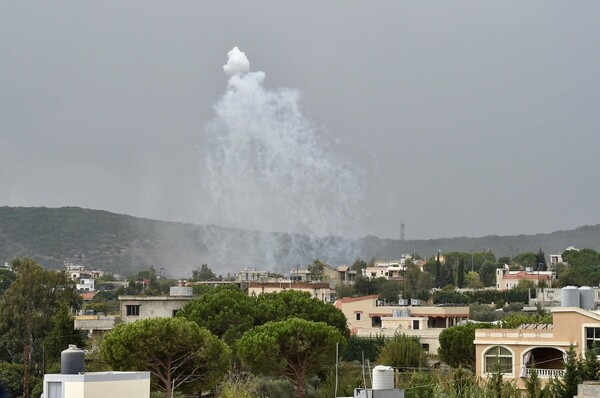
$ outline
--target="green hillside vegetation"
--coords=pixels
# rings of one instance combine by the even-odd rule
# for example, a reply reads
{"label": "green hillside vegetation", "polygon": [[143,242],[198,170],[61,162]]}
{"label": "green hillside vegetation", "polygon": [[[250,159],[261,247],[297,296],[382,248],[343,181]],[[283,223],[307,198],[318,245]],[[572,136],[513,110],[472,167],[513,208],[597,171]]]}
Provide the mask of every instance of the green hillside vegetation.
{"label": "green hillside vegetation", "polygon": [[[424,240],[404,240],[382,239],[372,236],[355,240],[338,237],[314,237],[296,234],[249,231],[238,229],[151,220],[97,210],[84,209],[75,207],[55,208],[0,207],[0,262],[9,262],[12,258],[28,255],[49,268],[58,268],[70,262],[125,275],[129,275],[152,266],[156,269],[165,268],[170,274],[189,275],[202,264],[209,264],[216,274],[226,275],[248,265],[264,269],[276,267],[290,267],[296,264],[306,264],[318,257],[330,264],[351,264],[358,258],[396,259],[405,253],[419,253],[428,258],[439,250],[469,253],[481,253],[490,251],[499,257],[514,257],[520,253],[537,252],[540,247],[547,253],[560,253],[575,242],[576,246],[600,250],[600,225],[585,226],[569,231],[560,231],[547,234],[473,238],[455,238]],[[471,258],[464,258],[465,271],[470,271]]]}

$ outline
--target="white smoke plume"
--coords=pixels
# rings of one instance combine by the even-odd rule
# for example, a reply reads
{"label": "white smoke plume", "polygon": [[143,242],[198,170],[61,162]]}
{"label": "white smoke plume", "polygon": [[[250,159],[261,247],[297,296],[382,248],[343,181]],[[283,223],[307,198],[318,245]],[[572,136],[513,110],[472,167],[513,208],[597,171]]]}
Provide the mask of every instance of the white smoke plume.
{"label": "white smoke plume", "polygon": [[240,51],[236,45],[232,50],[228,52],[228,60],[227,64],[223,66],[224,71],[228,76],[232,76],[237,74],[244,73],[248,72],[250,67],[249,61],[244,52]]}
{"label": "white smoke plume", "polygon": [[262,72],[250,72],[248,58],[235,46],[228,54],[229,60],[223,68],[229,78],[226,92],[214,106],[215,117],[206,127],[201,148],[201,203],[204,216],[202,222],[267,232],[272,231],[319,235],[357,236],[360,232],[360,223],[363,213],[361,204],[364,190],[358,171],[336,155],[320,133],[302,114],[299,106],[300,92],[292,89],[268,90],[262,85],[266,75]]}

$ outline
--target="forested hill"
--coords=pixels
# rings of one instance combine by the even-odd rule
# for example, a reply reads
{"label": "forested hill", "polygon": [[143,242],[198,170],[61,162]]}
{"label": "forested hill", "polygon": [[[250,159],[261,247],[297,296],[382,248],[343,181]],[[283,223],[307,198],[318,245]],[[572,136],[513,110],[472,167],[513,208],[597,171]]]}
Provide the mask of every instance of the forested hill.
{"label": "forested hill", "polygon": [[237,229],[150,220],[102,211],[71,207],[54,209],[45,208],[0,207],[0,263],[18,256],[31,256],[47,267],[61,267],[67,262],[81,264],[127,275],[137,270],[154,266],[157,270],[163,267],[171,274],[177,276],[189,276],[192,270],[206,262],[217,274],[225,275],[245,267],[276,270],[284,274],[297,265],[303,266],[317,258],[335,265],[352,263],[356,258],[369,259],[374,257],[385,259],[398,258],[401,254],[417,252],[423,256],[433,255],[439,251],[481,251],[489,249],[498,256],[509,256],[542,248],[547,254],[560,253],[568,246],[572,245],[600,250],[600,225],[581,227],[573,230],[534,235],[502,236],[490,236],[479,238],[456,238],[405,241],[385,239],[370,236],[356,240],[333,237],[320,237],[281,233],[267,233]]}

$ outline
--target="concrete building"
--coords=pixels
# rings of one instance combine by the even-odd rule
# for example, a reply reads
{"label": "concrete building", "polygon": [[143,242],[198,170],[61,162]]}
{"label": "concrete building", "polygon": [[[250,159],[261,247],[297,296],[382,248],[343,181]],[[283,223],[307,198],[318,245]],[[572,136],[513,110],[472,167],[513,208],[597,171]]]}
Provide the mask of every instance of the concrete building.
{"label": "concrete building", "polygon": [[469,316],[469,307],[423,306],[387,306],[380,302],[377,295],[352,298],[345,297],[336,301],[335,306],[341,310],[347,318],[349,327],[354,334],[361,336],[369,336],[382,335],[390,337],[398,333],[419,337],[424,348],[431,352],[436,352],[439,347],[439,333],[445,328],[456,325],[467,320]]}
{"label": "concrete building", "polygon": [[77,284],[76,285],[76,289],[80,292],[94,292],[95,290],[95,281],[94,279],[82,278],[83,279],[79,279]]}
{"label": "concrete building", "polygon": [[550,377],[563,375],[565,365],[564,360],[570,345],[573,344],[577,354],[584,354],[595,343],[600,345],[600,313],[589,311],[576,307],[553,307],[551,311],[553,318],[553,324],[548,325],[544,324],[524,325],[516,329],[477,329],[475,333],[476,361],[476,374],[487,378],[499,364],[504,372],[503,376],[506,381],[514,380],[521,389],[525,387],[524,381],[534,362],[537,374],[544,383],[548,382]]}
{"label": "concrete building", "polygon": [[43,384],[43,398],[98,398],[102,397],[119,398],[148,398],[150,395],[150,372],[92,372],[88,373],[84,372],[79,374],[45,374]]}
{"label": "concrete building", "polygon": [[169,296],[119,296],[118,299],[120,303],[121,321],[128,323],[143,319],[162,317],[173,317],[179,309],[181,309],[185,304],[193,299],[192,287],[172,286]]}
{"label": "concrete building", "polygon": [[287,290],[294,290],[308,292],[313,297],[322,301],[327,302],[331,302],[331,290],[328,283],[315,283],[284,281],[279,282],[249,282],[247,285],[247,292],[249,296],[257,296],[266,293],[275,293]]}

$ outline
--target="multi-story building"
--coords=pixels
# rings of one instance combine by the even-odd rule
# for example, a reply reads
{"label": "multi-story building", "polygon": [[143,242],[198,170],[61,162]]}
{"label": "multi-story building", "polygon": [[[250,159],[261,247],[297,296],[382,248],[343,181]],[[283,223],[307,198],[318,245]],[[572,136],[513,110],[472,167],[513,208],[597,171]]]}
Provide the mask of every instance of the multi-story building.
{"label": "multi-story building", "polygon": [[438,334],[445,328],[456,325],[467,320],[469,316],[469,307],[431,306],[408,306],[386,305],[378,299],[377,295],[360,297],[350,298],[346,297],[336,301],[335,306],[341,310],[347,318],[349,327],[354,334],[361,336],[370,336],[381,335],[390,337],[398,333],[402,333],[420,338],[424,348],[435,353],[439,347]]}
{"label": "multi-story building", "polygon": [[514,380],[520,388],[524,388],[526,376],[534,369],[544,384],[553,376],[563,376],[565,365],[565,357],[570,345],[573,345],[577,354],[582,354],[591,349],[594,344],[600,346],[600,314],[575,307],[553,307],[551,311],[553,319],[553,324],[533,324],[523,325],[516,329],[477,329],[475,333],[476,361],[476,374],[485,378],[492,374],[499,366],[503,374],[503,378],[508,381]]}
{"label": "multi-story building", "polygon": [[171,317],[175,316],[176,312],[193,299],[192,287],[174,286],[170,290],[169,296],[119,296],[118,299],[120,303],[121,320],[126,323],[130,322],[134,322],[141,319],[160,317]]}

